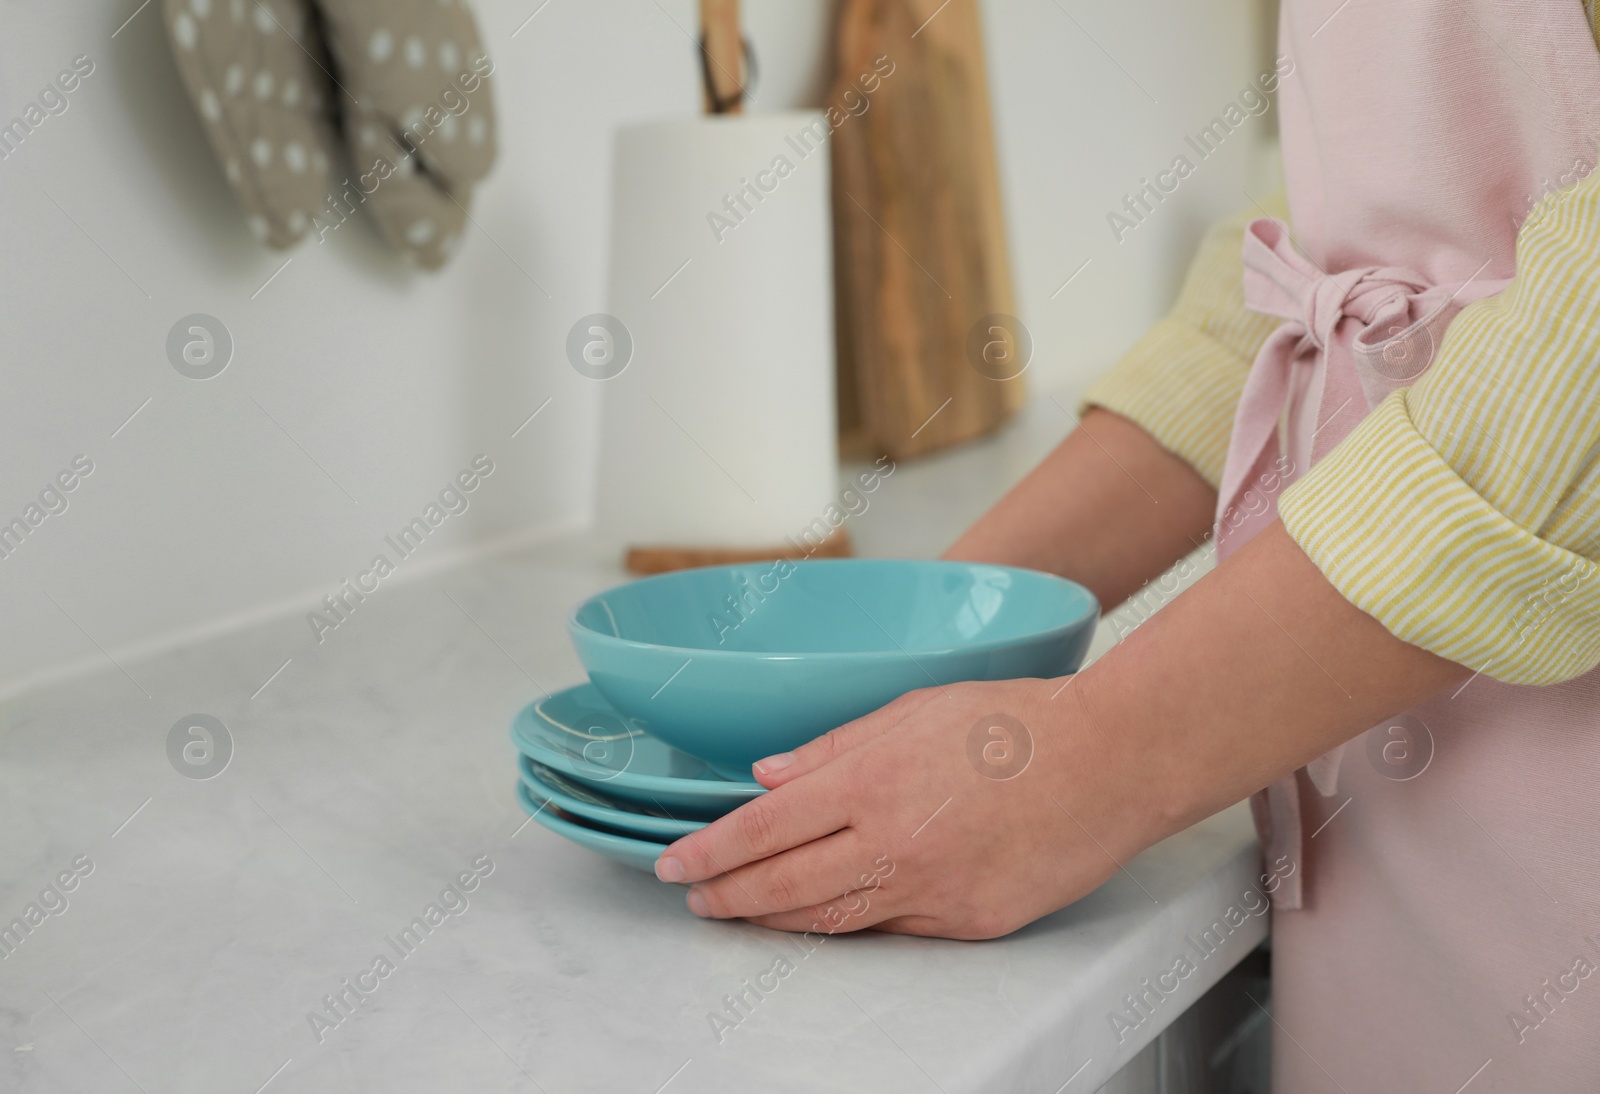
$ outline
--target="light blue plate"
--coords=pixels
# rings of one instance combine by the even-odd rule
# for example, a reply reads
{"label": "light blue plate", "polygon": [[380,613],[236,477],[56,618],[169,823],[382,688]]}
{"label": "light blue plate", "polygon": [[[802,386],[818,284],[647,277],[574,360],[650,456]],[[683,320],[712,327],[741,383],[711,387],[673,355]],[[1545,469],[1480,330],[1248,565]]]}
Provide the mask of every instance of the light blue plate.
{"label": "light blue plate", "polygon": [[517,794],[519,803],[535,822],[577,844],[623,864],[653,874],[656,860],[668,844],[618,835],[592,829],[557,815],[554,808],[538,801],[525,781],[518,779]]}
{"label": "light blue plate", "polygon": [[684,819],[712,821],[765,792],[754,780],[734,781],[714,773],[706,764],[647,734],[637,720],[624,720],[591,684],[561,690],[522,709],[511,722],[511,739],[520,752],[578,782],[600,791],[604,797]]}
{"label": "light blue plate", "polygon": [[685,570],[627,583],[582,602],[569,619],[569,633],[592,682],[618,712],[634,717],[648,732],[734,778],[747,778],[753,761],[786,751],[880,707],[911,690],[961,681],[1057,677],[1077,670],[1093,637],[1099,604],[1087,588],[1051,574],[1015,568],[941,560],[854,560],[755,563]]}
{"label": "light blue plate", "polygon": [[592,789],[565,777],[555,770],[538,764],[528,755],[520,755],[518,772],[536,798],[548,801],[565,812],[622,834],[651,839],[675,840],[705,827],[708,822],[676,818],[660,811],[608,799]]}

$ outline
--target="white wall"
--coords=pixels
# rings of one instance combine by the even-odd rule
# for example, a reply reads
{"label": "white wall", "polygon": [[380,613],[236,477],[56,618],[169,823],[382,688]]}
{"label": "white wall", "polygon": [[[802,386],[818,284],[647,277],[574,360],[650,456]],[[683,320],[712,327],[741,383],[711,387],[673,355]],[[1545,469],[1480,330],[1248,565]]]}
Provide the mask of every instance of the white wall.
{"label": "white wall", "polygon": [[[502,160],[479,194],[462,253],[437,276],[402,270],[364,222],[303,245],[264,289],[284,258],[254,244],[211,156],[167,56],[156,0],[111,38],[140,0],[65,5],[9,1],[0,10],[0,119],[17,115],[55,73],[85,53],[97,66],[63,115],[48,119],[0,169],[0,521],[11,519],[79,453],[96,469],[11,557],[0,559],[0,689],[144,649],[269,610],[304,609],[358,570],[478,452],[491,456],[498,470],[396,576],[413,575],[463,549],[570,528],[586,519],[593,476],[597,388],[566,365],[562,347],[572,321],[601,307],[611,130],[619,123],[698,110],[691,0],[552,0],[525,24],[540,0],[477,0],[476,9],[495,62]],[[1122,349],[1169,299],[1178,262],[1207,218],[1238,205],[1252,159],[1242,140],[1207,165],[1135,235],[1116,245],[1104,220],[1126,190],[1182,152],[1181,137],[1221,108],[1259,67],[1244,8],[1225,0],[1160,0],[1128,9],[1076,0],[992,0],[985,15],[1020,314],[1035,332],[1037,380],[1076,382]],[[757,110],[816,104],[825,84],[825,5],[746,0],[746,20],[763,68]],[[177,318],[198,311],[222,318],[238,344],[232,365],[214,381],[188,381],[167,364],[164,339]],[[509,434],[547,398],[553,401],[516,439]],[[1092,265],[1057,298],[1050,295],[1087,258]]]}
{"label": "white wall", "polygon": [[[513,39],[533,3],[493,2],[476,5],[496,66],[503,157],[473,209],[481,228],[440,276],[404,271],[361,220],[295,250],[292,263],[251,299],[284,258],[257,246],[244,225],[174,74],[162,35],[159,0],[110,38],[138,1],[73,5],[6,5],[0,17],[0,111],[11,116],[73,57],[87,53],[97,66],[68,111],[44,125],[0,167],[0,293],[0,512],[10,518],[78,452],[97,469],[0,569],[0,679],[101,654],[255,608],[318,597],[368,563],[386,535],[420,511],[476,453],[488,453],[499,469],[396,576],[403,576],[472,543],[581,522],[590,496],[595,390],[561,356],[567,327],[600,305],[610,130],[619,121],[696,108],[695,88],[684,36],[653,4],[554,1]],[[195,311],[216,315],[230,327],[239,347],[231,367],[204,384],[182,378],[167,364],[164,341],[175,319]],[[555,401],[514,441],[509,433],[547,397]],[[114,439],[108,435],[148,397],[153,401]],[[686,21],[687,3],[667,5]]]}
{"label": "white wall", "polygon": [[[1038,385],[1080,388],[1117,358],[1169,305],[1200,236],[1208,224],[1249,204],[1275,183],[1275,166],[1268,148],[1274,128],[1272,113],[1251,119],[1204,161],[1184,143],[1272,65],[1262,26],[1268,0],[1153,0],[1137,4],[1109,4],[1091,0],[993,0],[985,5],[987,43],[1018,310],[1035,339],[1034,378]],[[1137,228],[1118,242],[1106,214],[1121,210],[1125,196],[1186,153],[1196,170]]]}

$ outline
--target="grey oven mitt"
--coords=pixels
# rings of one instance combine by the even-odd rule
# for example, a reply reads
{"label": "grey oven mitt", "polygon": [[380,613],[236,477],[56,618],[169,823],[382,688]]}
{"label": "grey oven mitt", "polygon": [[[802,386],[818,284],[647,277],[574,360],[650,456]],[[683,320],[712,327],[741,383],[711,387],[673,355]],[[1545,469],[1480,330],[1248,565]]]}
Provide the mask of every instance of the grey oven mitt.
{"label": "grey oven mitt", "polygon": [[385,238],[405,256],[429,270],[443,264],[458,240],[468,215],[472,188],[490,171],[496,153],[494,104],[488,81],[493,69],[469,9],[460,0],[164,0],[166,25],[182,80],[198,109],[204,128],[255,234],[273,248],[289,248],[312,232],[324,239],[363,206]]}

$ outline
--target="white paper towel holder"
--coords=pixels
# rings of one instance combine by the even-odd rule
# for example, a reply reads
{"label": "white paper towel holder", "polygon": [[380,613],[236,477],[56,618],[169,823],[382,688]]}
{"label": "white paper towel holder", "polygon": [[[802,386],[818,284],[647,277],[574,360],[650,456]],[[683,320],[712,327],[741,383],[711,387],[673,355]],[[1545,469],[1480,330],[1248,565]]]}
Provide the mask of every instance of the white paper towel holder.
{"label": "white paper towel holder", "polygon": [[[772,560],[777,558],[844,557],[854,553],[850,537],[845,527],[839,525],[818,541],[814,536],[782,536],[777,543],[731,545],[679,543],[633,544],[626,549],[625,565],[631,572],[647,574],[701,566]],[[751,50],[740,29],[739,0],[700,0],[701,44],[705,111],[712,115],[742,114],[746,87],[753,68]],[[836,437],[827,438],[829,457],[836,456]]]}

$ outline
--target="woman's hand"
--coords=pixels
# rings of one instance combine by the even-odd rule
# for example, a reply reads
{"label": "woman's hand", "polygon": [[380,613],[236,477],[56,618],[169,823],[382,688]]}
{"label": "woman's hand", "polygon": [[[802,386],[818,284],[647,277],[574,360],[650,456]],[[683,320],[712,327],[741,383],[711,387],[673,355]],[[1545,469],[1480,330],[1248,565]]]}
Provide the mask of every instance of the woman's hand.
{"label": "woman's hand", "polygon": [[688,905],[698,914],[719,918],[741,917],[778,929],[832,933],[866,928],[967,939],[1000,937],[1092,890],[1162,831],[1165,819],[1131,805],[1141,786],[1110,761],[1113,753],[1084,710],[1075,677],[934,686],[908,695],[797,750],[756,764],[756,775],[771,792],[669,847],[656,865],[662,880],[693,882]]}

